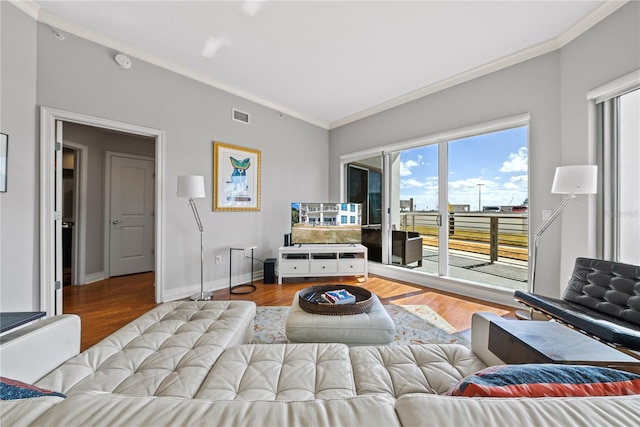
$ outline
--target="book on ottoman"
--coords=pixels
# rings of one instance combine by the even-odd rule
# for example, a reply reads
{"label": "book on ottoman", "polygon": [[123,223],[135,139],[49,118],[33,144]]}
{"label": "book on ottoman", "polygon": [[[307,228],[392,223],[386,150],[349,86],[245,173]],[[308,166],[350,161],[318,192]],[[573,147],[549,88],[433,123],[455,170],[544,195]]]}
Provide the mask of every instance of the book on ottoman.
{"label": "book on ottoman", "polygon": [[344,289],[334,290],[325,292],[325,296],[331,303],[338,304],[355,304],[356,300],[355,296]]}

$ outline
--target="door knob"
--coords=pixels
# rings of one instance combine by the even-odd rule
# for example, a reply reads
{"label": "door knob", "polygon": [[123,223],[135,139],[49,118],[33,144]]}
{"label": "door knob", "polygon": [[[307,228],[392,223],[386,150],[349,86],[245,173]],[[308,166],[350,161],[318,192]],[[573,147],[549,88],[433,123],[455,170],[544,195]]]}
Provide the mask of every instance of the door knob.
{"label": "door knob", "polygon": [[116,225],[120,223],[119,222],[118,220],[114,220],[113,222],[112,220],[112,224]]}

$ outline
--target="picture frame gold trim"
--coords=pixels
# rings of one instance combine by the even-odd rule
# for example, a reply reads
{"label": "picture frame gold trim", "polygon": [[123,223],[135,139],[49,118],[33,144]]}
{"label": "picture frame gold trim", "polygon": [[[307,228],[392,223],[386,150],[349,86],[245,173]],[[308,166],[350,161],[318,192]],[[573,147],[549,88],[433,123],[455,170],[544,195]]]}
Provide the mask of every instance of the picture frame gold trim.
{"label": "picture frame gold trim", "polygon": [[260,211],[261,197],[261,152],[254,149],[213,141],[213,161],[214,169],[213,180],[214,198],[213,211]]}

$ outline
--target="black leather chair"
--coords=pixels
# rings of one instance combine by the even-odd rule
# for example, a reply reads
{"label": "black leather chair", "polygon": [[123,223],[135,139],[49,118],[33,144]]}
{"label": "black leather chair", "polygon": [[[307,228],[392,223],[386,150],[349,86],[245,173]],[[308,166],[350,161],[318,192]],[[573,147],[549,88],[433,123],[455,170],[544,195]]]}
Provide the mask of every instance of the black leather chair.
{"label": "black leather chair", "polygon": [[640,351],[640,266],[589,258],[577,258],[571,279],[560,300],[517,290],[514,295],[515,299],[527,306],[532,308],[610,344],[625,347],[632,350]]}

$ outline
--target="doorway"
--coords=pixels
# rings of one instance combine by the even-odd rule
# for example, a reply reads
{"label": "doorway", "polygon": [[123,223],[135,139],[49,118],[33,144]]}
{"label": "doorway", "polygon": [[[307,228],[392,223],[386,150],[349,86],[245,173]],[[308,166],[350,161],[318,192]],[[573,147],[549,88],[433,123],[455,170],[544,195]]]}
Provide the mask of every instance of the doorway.
{"label": "doorway", "polygon": [[[77,206],[87,203],[84,210],[85,221],[82,213],[76,215],[73,227],[76,236],[81,235],[80,227],[84,227],[86,236],[70,240],[88,242],[84,246],[84,266],[79,266],[81,243],[76,246],[76,265],[85,269],[83,284],[108,278],[109,270],[104,264],[104,225],[107,218],[104,212],[106,179],[104,168],[106,147],[113,151],[128,151],[121,148],[136,146],[128,140],[145,140],[152,146],[154,161],[152,176],[163,176],[164,135],[162,131],[45,107],[41,107],[41,270],[41,309],[51,315],[63,314],[63,296],[62,289],[64,266],[63,233],[63,168],[55,165],[62,165],[63,147],[79,141],[71,129],[98,132],[104,136],[94,148],[88,144],[87,167],[83,170],[88,174],[85,180],[82,171],[74,189],[84,189],[74,194]],[[162,228],[163,217],[161,209],[163,189],[162,180],[155,179],[150,188],[155,197],[151,203],[153,215],[152,225],[154,246],[151,250],[151,264],[155,274],[155,298],[158,303],[162,301]],[[87,204],[88,199],[98,191],[100,202]],[[93,157],[91,152],[101,152],[100,156]],[[118,143],[110,140],[129,139]],[[72,263],[74,258],[72,245],[71,253]],[[96,178],[97,186],[90,177]],[[84,190],[89,196],[82,197]],[[77,174],[74,169],[74,181]],[[99,227],[93,226],[96,221]],[[78,212],[84,211],[79,207]]]}
{"label": "doorway", "polygon": [[75,149],[63,146],[62,177],[62,195],[63,199],[62,204],[62,240],[63,262],[63,286],[75,285],[77,283],[74,276],[76,272],[75,263],[76,265],[76,244],[73,243],[77,233],[75,229],[77,214],[77,209],[78,193],[77,188],[79,181],[77,170],[77,166],[79,154]]}
{"label": "doorway", "polygon": [[152,271],[155,239],[153,224],[154,200],[154,174],[155,162],[154,157],[137,156],[129,154],[106,152],[105,170],[107,177],[105,181],[105,223],[106,227],[104,237],[104,269],[107,277],[128,275]]}

